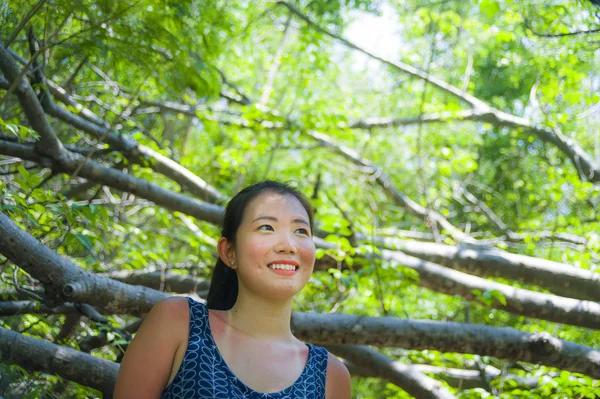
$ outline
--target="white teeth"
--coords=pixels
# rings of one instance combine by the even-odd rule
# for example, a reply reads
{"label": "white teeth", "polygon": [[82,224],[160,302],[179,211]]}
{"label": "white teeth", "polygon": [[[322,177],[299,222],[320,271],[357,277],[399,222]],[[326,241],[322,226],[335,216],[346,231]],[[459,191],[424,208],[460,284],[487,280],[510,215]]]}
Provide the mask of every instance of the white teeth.
{"label": "white teeth", "polygon": [[293,265],[285,264],[272,264],[267,266],[272,269],[290,270],[294,270],[297,268]]}

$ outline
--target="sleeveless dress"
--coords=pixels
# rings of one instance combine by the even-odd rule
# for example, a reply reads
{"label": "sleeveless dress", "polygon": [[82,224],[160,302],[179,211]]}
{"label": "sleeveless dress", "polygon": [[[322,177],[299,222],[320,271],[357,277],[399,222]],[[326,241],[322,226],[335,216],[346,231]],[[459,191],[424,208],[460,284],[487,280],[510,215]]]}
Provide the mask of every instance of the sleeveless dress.
{"label": "sleeveless dress", "polygon": [[188,297],[190,317],[190,324],[188,346],[180,367],[173,381],[167,387],[160,398],[165,399],[312,399],[324,399],[328,353],[326,349],[312,344],[306,344],[309,349],[308,361],[302,373],[293,385],[281,391],[273,393],[262,393],[255,391],[239,380],[226,364],[217,347],[210,330],[208,309],[205,304],[196,301]]}

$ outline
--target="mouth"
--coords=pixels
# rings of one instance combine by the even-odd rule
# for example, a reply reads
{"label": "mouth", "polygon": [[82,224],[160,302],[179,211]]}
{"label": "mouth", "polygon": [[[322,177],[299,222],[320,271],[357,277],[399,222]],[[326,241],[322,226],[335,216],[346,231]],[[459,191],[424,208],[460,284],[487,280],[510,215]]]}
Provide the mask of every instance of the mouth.
{"label": "mouth", "polygon": [[269,268],[275,271],[288,272],[294,272],[298,270],[299,266],[296,262],[292,261],[276,261],[267,265],[268,267]]}

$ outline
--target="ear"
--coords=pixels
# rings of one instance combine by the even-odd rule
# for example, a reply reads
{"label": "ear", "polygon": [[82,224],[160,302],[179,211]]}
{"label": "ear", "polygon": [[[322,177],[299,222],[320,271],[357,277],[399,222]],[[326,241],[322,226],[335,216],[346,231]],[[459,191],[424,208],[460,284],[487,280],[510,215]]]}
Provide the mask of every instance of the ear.
{"label": "ear", "polygon": [[225,237],[221,237],[218,242],[217,247],[219,256],[222,261],[228,266],[233,269],[236,269],[237,267],[232,243],[228,241]]}

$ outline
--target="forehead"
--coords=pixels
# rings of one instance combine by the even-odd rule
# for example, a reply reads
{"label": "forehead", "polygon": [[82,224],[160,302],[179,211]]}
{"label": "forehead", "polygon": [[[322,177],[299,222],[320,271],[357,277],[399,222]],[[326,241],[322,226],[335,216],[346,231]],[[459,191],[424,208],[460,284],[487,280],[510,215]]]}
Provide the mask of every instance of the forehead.
{"label": "forehead", "polygon": [[268,192],[259,195],[250,201],[245,210],[243,220],[246,221],[251,221],[260,216],[273,216],[279,218],[295,218],[300,217],[304,219],[308,222],[308,214],[299,200],[293,196],[284,194],[284,195],[272,192]]}

